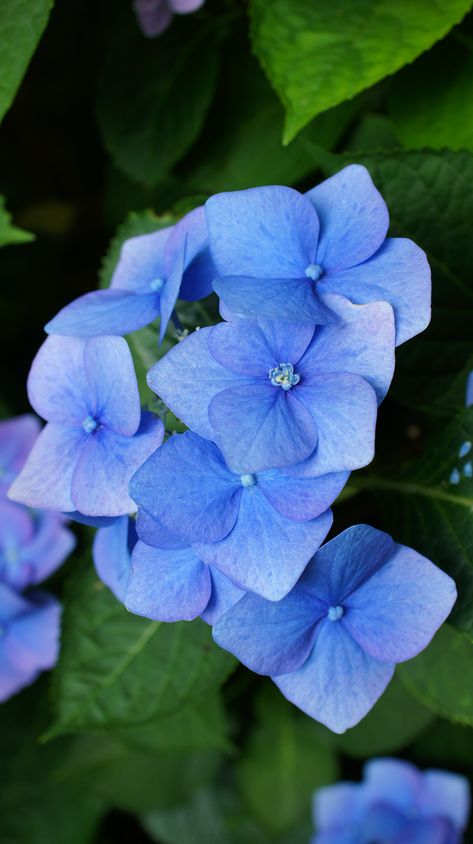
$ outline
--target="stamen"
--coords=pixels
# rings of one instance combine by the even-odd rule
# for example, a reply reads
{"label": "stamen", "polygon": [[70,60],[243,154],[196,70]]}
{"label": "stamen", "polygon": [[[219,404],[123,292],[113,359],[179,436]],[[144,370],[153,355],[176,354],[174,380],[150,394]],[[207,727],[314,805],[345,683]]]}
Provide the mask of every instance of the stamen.
{"label": "stamen", "polygon": [[283,390],[288,391],[294,386],[298,384],[300,380],[300,376],[294,372],[294,366],[290,363],[280,363],[278,366],[270,370],[268,374],[272,385],[282,387]]}
{"label": "stamen", "polygon": [[323,274],[323,269],[320,265],[316,264],[310,264],[305,270],[305,276],[313,281],[318,281]]}
{"label": "stamen", "polygon": [[149,287],[152,292],[160,292],[164,285],[164,279],[158,277],[154,279],[149,283]]}
{"label": "stamen", "polygon": [[89,415],[82,421],[82,426],[85,432],[89,434],[93,433],[97,429],[98,425],[98,421]]}
{"label": "stamen", "polygon": [[332,606],[328,608],[327,616],[330,621],[338,621],[344,614],[344,608],[341,606]]}
{"label": "stamen", "polygon": [[252,474],[244,474],[240,476],[240,480],[241,484],[244,488],[248,488],[253,486],[255,485],[257,481],[256,479],[256,475]]}

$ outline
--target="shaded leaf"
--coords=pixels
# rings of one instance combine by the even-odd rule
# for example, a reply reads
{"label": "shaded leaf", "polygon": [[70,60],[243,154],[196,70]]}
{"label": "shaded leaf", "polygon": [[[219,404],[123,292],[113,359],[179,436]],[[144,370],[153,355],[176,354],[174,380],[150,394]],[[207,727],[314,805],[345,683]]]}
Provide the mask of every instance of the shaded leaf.
{"label": "shaded leaf", "polygon": [[0,247],[9,245],[27,243],[35,239],[35,236],[31,233],[23,230],[13,225],[12,226],[11,217],[5,206],[5,198],[0,195]]}

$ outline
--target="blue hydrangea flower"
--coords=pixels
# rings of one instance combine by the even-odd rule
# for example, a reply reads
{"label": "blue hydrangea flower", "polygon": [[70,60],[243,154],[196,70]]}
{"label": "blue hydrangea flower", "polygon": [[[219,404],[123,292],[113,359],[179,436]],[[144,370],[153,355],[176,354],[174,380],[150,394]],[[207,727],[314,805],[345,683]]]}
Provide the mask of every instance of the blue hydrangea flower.
{"label": "blue hydrangea flower", "polygon": [[139,393],[131,355],[125,340],[118,337],[101,337],[86,339],[52,336],[45,341],[34,360],[28,380],[28,393],[31,405],[48,423],[39,436],[22,471],[14,481],[9,493],[11,498],[32,507],[65,511],[77,511],[89,516],[117,516],[133,511],[136,507],[128,493],[128,482],[133,473],[160,444],[163,437],[162,421],[152,414],[141,414]]}
{"label": "blue hydrangea flower", "polygon": [[267,472],[238,474],[230,470],[216,445],[189,431],[172,437],[151,456],[130,481],[130,494],[143,510],[170,531],[190,543],[199,560],[218,569],[242,589],[254,591],[272,600],[279,600],[292,588],[311,556],[324,539],[331,525],[332,515],[328,508],[346,482],[347,473],[331,474],[314,479],[301,479],[288,476],[275,469]]}
{"label": "blue hydrangea flower", "polygon": [[25,414],[20,416],[0,421],[0,495],[5,495],[13,480],[22,468],[40,432],[40,424],[38,419],[31,414]]}
{"label": "blue hydrangea flower", "polygon": [[232,312],[245,316],[327,324],[335,317],[324,297],[328,293],[341,294],[354,303],[386,301],[392,305],[396,319],[397,345],[423,330],[429,324],[431,290],[429,266],[424,252],[411,241],[403,238],[386,238],[389,222],[388,209],[365,168],[352,164],[304,195],[288,187],[270,186],[214,195],[206,203],[211,251],[219,276],[213,287]]}
{"label": "blue hydrangea flower", "polygon": [[193,619],[200,616],[210,624],[214,623],[221,614],[232,606],[244,593],[231,583],[223,574],[200,561],[188,543],[171,533],[141,510],[136,525],[134,520],[127,517],[118,517],[112,524],[97,531],[93,547],[93,559],[99,577],[131,612],[154,620],[168,622]]}
{"label": "blue hydrangea flower", "polygon": [[408,762],[389,758],[370,760],[363,768],[363,783],[342,782],[319,790],[315,793],[313,807],[314,821],[317,831],[312,844],[369,844],[380,841],[384,844],[460,844],[468,819],[470,804],[469,783],[463,776],[440,770],[420,771]]}
{"label": "blue hydrangea flower", "polygon": [[292,467],[291,474],[310,476],[356,469],[369,463],[373,459],[377,406],[389,387],[394,367],[394,325],[392,307],[384,301],[356,307],[340,296],[329,296],[331,306],[339,321],[328,326],[296,325],[283,321],[238,319],[197,331],[176,346],[148,372],[148,384],[192,430],[218,444],[228,464],[237,472],[256,472],[276,467]]}
{"label": "blue hydrangea flower", "polygon": [[87,293],[66,306],[44,327],[51,334],[86,337],[128,334],[150,323],[160,316],[160,339],[162,340],[178,297],[190,301],[201,299],[212,291],[212,283],[216,273],[208,247],[208,238],[204,208],[196,208],[174,226],[127,240],[122,247],[119,261],[113,276],[110,288]]}
{"label": "blue hydrangea flower", "polygon": [[63,518],[58,514],[45,511],[29,511],[28,509],[7,501],[0,500],[0,581],[19,591],[43,581],[61,565],[75,547],[75,537],[65,526]]}
{"label": "blue hydrangea flower", "polygon": [[147,37],[152,38],[164,32],[170,24],[174,14],[184,14],[196,11],[202,6],[205,0],[134,0],[134,8],[138,21],[143,32]]}
{"label": "blue hydrangea flower", "polygon": [[26,597],[18,594],[5,584],[0,583],[0,701],[4,701],[17,692],[34,681],[41,671],[52,668],[57,660],[59,642],[60,606],[55,599],[41,592],[30,594]]}
{"label": "blue hydrangea flower", "polygon": [[256,595],[246,595],[218,621],[214,629],[214,637],[217,643],[234,654],[247,666],[257,673],[269,675],[287,698],[305,712],[339,734],[361,721],[380,696],[392,677],[395,664],[410,659],[424,649],[449,613],[456,599],[456,591],[454,581],[428,560],[409,548],[396,544],[387,534],[364,525],[357,525],[350,528],[319,549],[294,589],[280,602],[269,602]]}

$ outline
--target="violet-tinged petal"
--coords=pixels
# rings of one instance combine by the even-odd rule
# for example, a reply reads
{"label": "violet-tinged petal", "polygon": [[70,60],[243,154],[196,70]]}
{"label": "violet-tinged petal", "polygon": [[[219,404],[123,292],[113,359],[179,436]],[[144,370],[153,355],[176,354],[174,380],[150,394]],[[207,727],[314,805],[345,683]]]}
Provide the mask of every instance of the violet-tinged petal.
{"label": "violet-tinged petal", "polygon": [[424,774],[417,805],[421,814],[426,817],[446,817],[460,830],[466,828],[470,809],[470,790],[468,780],[463,776],[445,771],[437,770],[427,770]]}
{"label": "violet-tinged petal", "polygon": [[246,666],[257,673],[269,676],[291,672],[299,668],[308,658],[319,630],[318,622],[326,615],[327,609],[325,604],[297,590],[293,590],[283,601],[268,601],[256,595],[247,594],[220,618],[213,630],[213,637],[220,646],[233,654]]}
{"label": "violet-tinged petal", "polygon": [[364,790],[364,800],[366,805],[378,802],[388,802],[404,812],[409,812],[415,804],[421,789],[421,774],[415,766],[407,761],[387,758],[380,758],[368,761],[364,766],[363,771],[365,785]]}
{"label": "violet-tinged petal", "polygon": [[147,37],[151,38],[155,37],[165,31],[171,22],[172,18],[172,13],[168,5],[167,0],[134,0],[134,9],[140,26],[143,32]]}
{"label": "violet-tinged petal", "polygon": [[349,824],[357,820],[361,811],[360,796],[361,787],[358,783],[344,782],[339,782],[317,790],[314,795],[313,802],[313,819],[318,831],[328,830],[341,824]]}
{"label": "violet-tinged petal", "polygon": [[304,362],[300,362],[299,369],[301,380],[297,387],[298,400],[305,405],[314,418],[318,435],[317,449],[306,460],[286,470],[297,477],[313,477],[328,473],[352,470],[367,465],[373,458],[377,411],[377,400],[375,392],[368,382],[356,375],[332,373],[325,375],[305,377]]}
{"label": "violet-tinged petal", "polygon": [[27,384],[29,401],[38,414],[48,421],[68,425],[80,425],[90,412],[95,410],[91,405],[90,390],[85,370],[83,357],[86,340],[74,337],[49,336],[41,346],[33,361]]}
{"label": "violet-tinged petal", "polygon": [[26,586],[39,584],[54,572],[72,552],[76,544],[76,539],[73,533],[67,529],[63,522],[56,513],[41,512],[36,515],[35,532],[31,539],[21,548],[20,563],[18,570],[18,576],[20,580],[15,584],[15,588],[22,588]]}
{"label": "violet-tinged petal", "polygon": [[133,546],[137,541],[137,537],[132,520],[127,516],[120,516],[111,525],[98,530],[95,536],[92,553],[95,568],[99,577],[112,592],[123,604],[131,566],[131,551]]}
{"label": "violet-tinged petal", "polygon": [[425,253],[411,240],[400,238],[389,238],[372,258],[358,266],[332,274],[328,274],[320,280],[320,294],[328,292],[341,294],[355,303],[361,304],[373,301],[388,301],[394,309],[396,328],[396,345],[399,345],[421,332],[428,326],[431,316],[431,273]]}
{"label": "violet-tinged petal", "polygon": [[217,440],[229,465],[236,473],[257,472],[277,466],[290,466],[302,460],[312,453],[317,443],[317,428],[310,410],[289,392],[284,392],[281,388],[272,386],[268,377],[266,385],[241,385],[224,390],[213,398],[208,409],[209,421],[218,435]]}
{"label": "violet-tinged petal", "polygon": [[147,380],[151,389],[158,394],[172,411],[197,434],[208,439],[213,439],[216,434],[208,419],[208,406],[215,395],[230,386],[247,383],[247,379],[243,377],[239,378],[219,364],[209,352],[207,342],[211,328],[203,328],[195,332],[179,343],[149,370]]}
{"label": "violet-tinged petal", "polygon": [[132,565],[125,597],[125,604],[131,612],[157,621],[172,622],[182,620],[191,620],[200,615],[207,605],[211,595],[211,581],[209,568],[199,560],[195,553],[190,547],[174,550],[152,548],[139,540],[132,554]]}
{"label": "violet-tinged petal", "polygon": [[121,516],[136,510],[136,506],[128,491],[129,481],[134,473],[161,444],[164,433],[164,428],[161,420],[152,414],[146,413],[136,434],[132,437],[125,437],[104,428],[99,429],[95,434],[89,437],[83,449],[74,472],[72,484],[72,496],[75,508],[86,515],[97,516]]}
{"label": "violet-tinged petal", "polygon": [[317,246],[319,227],[318,217],[309,201],[294,189],[280,186],[266,186],[247,190],[222,193],[213,196],[205,203],[212,254],[219,276],[236,275],[262,279],[274,278],[301,279],[307,266],[314,263]]}
{"label": "violet-tinged petal", "polygon": [[230,472],[216,446],[189,431],[184,434],[171,437],[141,468],[133,478],[130,485],[130,494],[138,504],[170,530],[191,542],[215,542],[227,535],[234,525],[238,515],[242,487],[239,478]]}
{"label": "violet-tinged petal", "polygon": [[238,316],[275,320],[282,319],[289,322],[323,324],[337,323],[337,318],[319,295],[316,286],[303,276],[297,278],[276,276],[267,278],[256,278],[249,276],[218,276],[214,281],[214,290],[222,299],[228,309]]}
{"label": "violet-tinged petal", "polygon": [[224,613],[236,604],[245,593],[232,583],[232,581],[217,569],[209,567],[211,578],[211,597],[205,609],[201,614],[201,618],[210,625],[214,625]]}
{"label": "violet-tinged petal", "polygon": [[88,292],[67,305],[51,320],[45,326],[45,331],[49,334],[84,337],[93,337],[103,335],[125,335],[146,326],[158,317],[160,309],[160,300],[159,293],[154,292],[140,293],[127,290],[106,289]]}
{"label": "violet-tinged petal", "polygon": [[457,594],[454,581],[427,559],[409,548],[397,544],[390,559],[345,600],[346,611],[342,623],[360,646],[375,658],[396,663],[411,659],[426,647],[438,629],[448,616],[455,602]]}
{"label": "violet-tinged petal", "polygon": [[328,293],[324,298],[325,303],[330,305],[331,310],[339,316],[340,320],[337,324],[317,327],[314,338],[302,360],[306,377],[318,373],[350,373],[363,377],[375,389],[379,402],[383,399],[390,385],[394,370],[394,347],[395,339],[394,316],[391,306],[386,302],[375,302],[365,305],[354,305],[343,297]]}
{"label": "violet-tinged petal", "polygon": [[388,663],[378,661],[368,655],[352,640],[339,623],[326,620],[317,636],[312,653],[302,667],[293,672],[273,677],[274,681],[285,697],[313,718],[319,721],[335,733],[342,733],[359,722],[374,705],[392,678],[394,666]]}
{"label": "violet-tinged petal", "polygon": [[366,525],[356,525],[349,528],[324,545],[310,562],[305,571],[300,583],[301,588],[315,595],[332,606],[343,604],[347,597],[356,590],[382,567],[392,555],[395,546],[393,541],[388,534]]}
{"label": "violet-tinged petal", "polygon": [[21,470],[40,432],[39,420],[32,414],[25,414],[20,416],[0,421],[0,492],[5,492],[17,473]]}
{"label": "violet-tinged petal", "polygon": [[213,327],[208,334],[208,349],[217,362],[238,375],[263,377],[267,377],[270,370],[282,362],[290,362],[295,365],[305,352],[314,334],[314,325],[302,323],[295,328],[287,325],[284,321],[260,320],[238,321],[230,323],[222,323]]}
{"label": "violet-tinged petal", "polygon": [[270,600],[280,600],[291,590],[311,557],[323,541],[332,523],[332,515],[330,509],[316,519],[301,523],[286,518],[273,509],[263,494],[258,491],[257,486],[243,491],[238,517],[234,528],[222,541],[211,544],[206,542],[193,543],[197,554],[208,564],[213,565],[229,577],[236,585],[245,590],[254,592]]}
{"label": "violet-tinged petal", "polygon": [[193,12],[202,7],[205,1],[206,0],[169,0],[169,4],[173,12],[177,14],[184,14],[188,13]]}
{"label": "violet-tinged petal", "polygon": [[259,487],[270,503],[280,514],[296,521],[304,521],[315,518],[327,510],[338,496],[346,483],[349,473],[339,473],[329,474],[316,478],[300,478],[288,476],[277,470],[259,473],[258,478]]}
{"label": "violet-tinged petal", "polygon": [[389,225],[389,213],[383,198],[374,185],[366,168],[360,165],[354,164],[346,167],[305,194],[317,212],[320,223],[320,233],[317,254],[317,261],[325,270],[336,271],[359,264],[373,255],[382,244],[386,236]]}
{"label": "violet-tinged petal", "polygon": [[33,535],[34,529],[34,525],[32,516],[30,512],[21,506],[7,500],[0,499],[0,554],[10,547],[15,548],[20,548],[28,542]]}
{"label": "violet-tinged petal", "polygon": [[465,403],[466,407],[473,405],[473,371],[469,373],[467,380],[466,392],[465,399]]}
{"label": "violet-tinged petal", "polygon": [[50,422],[41,432],[23,469],[14,481],[8,492],[9,498],[34,508],[62,511],[72,511],[77,509],[72,496],[72,480],[77,463],[83,452],[87,439],[87,435],[82,428],[71,428]]}
{"label": "violet-tinged petal", "polygon": [[[381,802],[368,806],[366,812],[360,825],[361,829],[360,844],[371,844],[371,842],[384,841],[393,842],[398,840],[398,836],[404,834],[406,827],[406,816],[396,808],[387,802]],[[405,841],[402,836],[401,841]]]}
{"label": "violet-tinged petal", "polygon": [[155,290],[157,280],[165,280],[165,248],[173,227],[167,227],[157,231],[131,238],[125,241],[121,248],[120,257],[111,281],[111,288],[141,293],[148,293]]}
{"label": "violet-tinged petal", "polygon": [[122,337],[93,337],[87,342],[84,351],[84,364],[90,386],[90,391],[94,399],[96,421],[117,434],[129,437],[133,436],[139,427],[141,418],[140,397],[132,358],[128,345]]}
{"label": "violet-tinged petal", "polygon": [[394,840],[393,844],[460,844],[457,833],[447,819],[441,818],[433,818],[431,819],[409,820]]}

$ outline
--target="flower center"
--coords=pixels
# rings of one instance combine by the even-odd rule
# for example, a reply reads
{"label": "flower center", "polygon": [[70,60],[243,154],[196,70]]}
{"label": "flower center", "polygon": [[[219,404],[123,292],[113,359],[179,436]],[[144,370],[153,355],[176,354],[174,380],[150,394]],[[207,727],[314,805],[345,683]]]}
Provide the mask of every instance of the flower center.
{"label": "flower center", "polygon": [[328,608],[327,616],[330,621],[337,621],[343,616],[344,612],[344,608],[341,606],[332,606]]}
{"label": "flower center", "polygon": [[305,276],[313,281],[318,281],[323,274],[323,269],[320,265],[316,264],[309,264],[305,270]]}
{"label": "flower center", "polygon": [[290,363],[280,363],[277,367],[270,369],[268,374],[272,385],[275,386],[280,386],[285,391],[287,391],[300,382],[300,376],[294,372],[294,366]]}
{"label": "flower center", "polygon": [[4,550],[3,556],[6,563],[12,565],[18,561],[19,557],[19,552],[17,547],[13,545],[7,545]]}
{"label": "flower center", "polygon": [[152,292],[160,292],[164,285],[164,279],[158,277],[154,279],[149,283],[149,287]]}
{"label": "flower center", "polygon": [[244,488],[248,488],[253,486],[255,485],[257,481],[256,479],[256,475],[252,474],[244,474],[240,476],[240,480],[241,484]]}
{"label": "flower center", "polygon": [[84,430],[88,435],[92,433],[98,428],[98,423],[96,419],[89,414],[82,422],[82,426]]}

